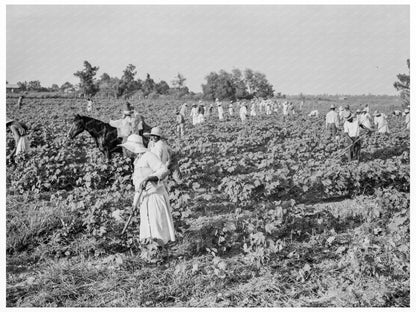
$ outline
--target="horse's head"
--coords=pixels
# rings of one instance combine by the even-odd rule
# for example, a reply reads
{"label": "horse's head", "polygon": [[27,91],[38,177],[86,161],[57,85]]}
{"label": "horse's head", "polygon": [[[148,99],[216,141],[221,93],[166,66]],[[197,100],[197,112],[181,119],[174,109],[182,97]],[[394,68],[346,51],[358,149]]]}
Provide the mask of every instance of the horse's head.
{"label": "horse's head", "polygon": [[71,127],[67,135],[67,139],[72,139],[85,130],[85,122],[83,118],[78,114],[77,113],[74,117]]}

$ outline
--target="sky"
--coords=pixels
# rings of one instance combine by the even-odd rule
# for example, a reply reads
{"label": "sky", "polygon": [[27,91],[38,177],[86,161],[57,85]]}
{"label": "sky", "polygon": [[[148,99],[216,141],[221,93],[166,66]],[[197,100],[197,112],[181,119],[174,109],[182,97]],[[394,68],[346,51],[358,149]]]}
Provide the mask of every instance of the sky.
{"label": "sky", "polygon": [[124,69],[130,64],[136,65],[136,78],[145,79],[147,72],[157,82],[164,80],[170,85],[175,76],[180,72],[186,79],[185,84],[192,92],[201,92],[206,77],[210,72],[222,70],[230,72],[235,68],[243,70],[247,68],[264,73],[275,91],[290,95],[302,94],[398,94],[393,86],[398,73],[408,73],[406,61],[410,56],[410,5],[168,5],[6,5],[6,80],[12,84],[22,81],[39,80],[44,87],[49,87],[53,84],[61,85],[65,82],[78,83],[79,79],[72,74],[82,69],[85,60],[98,67],[97,79],[105,72],[112,77],[121,77]]}

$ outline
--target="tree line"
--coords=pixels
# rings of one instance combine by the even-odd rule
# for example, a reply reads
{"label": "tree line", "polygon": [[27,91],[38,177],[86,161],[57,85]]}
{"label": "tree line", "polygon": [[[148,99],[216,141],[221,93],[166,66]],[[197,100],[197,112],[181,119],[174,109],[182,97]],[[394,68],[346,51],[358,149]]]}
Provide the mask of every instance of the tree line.
{"label": "tree line", "polygon": [[[83,68],[75,72],[74,76],[78,77],[80,82],[75,86],[69,82],[66,82],[60,86],[54,84],[49,88],[42,87],[39,81],[19,82],[17,84],[22,91],[35,91],[60,92],[77,87],[79,93],[87,97],[97,96],[119,98],[129,98],[134,96],[151,97],[162,95],[172,95],[178,98],[188,95],[193,96],[197,96],[185,85],[186,79],[180,72],[175,76],[170,85],[164,80],[157,82],[147,72],[146,79],[142,80],[136,77],[137,73],[136,66],[129,64],[122,73],[121,78],[113,77],[104,72],[97,80],[96,75],[100,67],[91,65],[88,61],[84,61]],[[200,97],[208,100],[213,100],[217,98],[224,100],[247,99],[255,96],[262,97],[269,97],[273,96],[273,87],[267,80],[266,76],[262,73],[247,69],[243,72],[238,69],[234,69],[231,73],[221,70],[218,73],[212,72],[205,77],[206,83],[202,85],[202,94],[199,94]]]}

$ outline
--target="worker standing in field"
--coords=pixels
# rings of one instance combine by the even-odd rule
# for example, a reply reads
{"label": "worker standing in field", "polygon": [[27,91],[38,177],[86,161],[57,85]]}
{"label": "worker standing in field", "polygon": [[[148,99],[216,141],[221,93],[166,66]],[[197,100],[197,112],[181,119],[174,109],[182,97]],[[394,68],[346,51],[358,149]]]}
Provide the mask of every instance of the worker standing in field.
{"label": "worker standing in field", "polygon": [[247,117],[248,113],[247,108],[247,104],[245,102],[240,105],[240,113],[239,111],[240,118],[243,124],[244,122],[245,124]]}
{"label": "worker standing in field", "polygon": [[155,127],[153,128],[152,128],[150,133],[146,133],[142,134],[146,137],[149,137],[150,142],[148,146],[148,149],[158,157],[166,167],[169,167],[170,163],[170,149],[166,142],[163,139],[161,130],[159,127]]}
{"label": "worker standing in field", "polygon": [[410,113],[409,109],[406,108],[404,111],[405,117],[405,121],[406,129],[410,130]]}
{"label": "worker standing in field", "polygon": [[289,105],[288,101],[284,101],[282,104],[283,120],[284,121],[285,121],[288,115]]}
{"label": "worker standing in field", "polygon": [[204,117],[205,111],[205,109],[201,101],[200,102],[198,108],[198,124],[200,124],[204,123],[205,119]]}
{"label": "worker standing in field", "polygon": [[177,130],[177,134],[179,139],[184,136],[184,131],[185,119],[183,115],[181,114],[179,110],[177,110],[176,113],[176,118]]}
{"label": "worker standing in field", "polygon": [[266,105],[266,115],[271,115],[272,113],[272,105],[271,100],[267,100]]}
{"label": "worker standing in field", "polygon": [[360,161],[361,140],[360,135],[360,129],[366,129],[372,132],[372,129],[367,128],[358,121],[358,119],[353,116],[351,112],[349,112],[348,115],[345,115],[344,131],[344,135],[347,137],[349,146],[347,153],[348,162],[354,159]]}
{"label": "worker standing in field", "polygon": [[139,205],[140,209],[140,240],[142,243],[151,242],[155,242],[162,246],[171,241],[175,241],[175,233],[168,193],[164,183],[160,183],[168,174],[167,166],[153,153],[144,147],[142,139],[139,135],[132,134],[121,146],[136,155],[134,162],[134,171],[132,177],[135,190],[133,205],[133,209]]}
{"label": "worker standing in field", "polygon": [[230,117],[232,117],[234,112],[234,104],[231,100],[230,102],[229,107],[229,113]]}
{"label": "worker standing in field", "polygon": [[182,105],[180,109],[180,114],[184,117],[185,117],[187,110],[187,103],[186,103],[182,104]]}
{"label": "worker standing in field", "polygon": [[194,126],[198,124],[198,108],[196,103],[195,102],[192,106],[192,107],[191,111],[190,116],[192,119],[192,123]]}
{"label": "worker standing in field", "polygon": [[28,133],[29,129],[23,122],[19,122],[11,119],[6,118],[6,130],[10,130],[13,136],[15,142],[15,146],[14,148],[8,157],[13,161],[14,161],[14,157],[22,153],[30,151],[29,150],[30,144],[28,138]]}
{"label": "worker standing in field", "polygon": [[91,98],[87,98],[87,112],[91,112],[93,107],[93,102]]}
{"label": "worker standing in field", "polygon": [[218,112],[219,120],[223,120],[224,118],[224,113],[223,109],[222,104],[219,100],[217,97],[215,101],[217,106]]}
{"label": "worker standing in field", "polygon": [[329,130],[330,135],[331,137],[335,137],[337,135],[337,131],[339,127],[340,123],[339,117],[336,111],[335,110],[335,105],[331,103],[330,110],[326,115],[326,121],[325,126],[327,130]]}
{"label": "worker standing in field", "polygon": [[[132,120],[133,111],[131,107],[131,104],[127,102],[126,105],[126,110],[123,111],[123,116],[121,119],[117,120],[111,120],[110,119],[109,124],[114,127],[117,128],[118,137],[122,137],[122,143],[126,142],[127,138],[133,131],[133,118]],[[127,150],[123,149],[123,154],[124,156],[128,156]]]}
{"label": "worker standing in field", "polygon": [[22,96],[19,96],[16,106],[17,106],[17,109],[20,109],[23,104],[23,101],[24,95],[20,95]]}
{"label": "worker standing in field", "polygon": [[375,111],[374,114],[374,124],[376,128],[377,126],[377,132],[379,133],[388,134],[390,133],[390,129],[389,129],[387,120],[386,115],[381,113],[377,111]]}

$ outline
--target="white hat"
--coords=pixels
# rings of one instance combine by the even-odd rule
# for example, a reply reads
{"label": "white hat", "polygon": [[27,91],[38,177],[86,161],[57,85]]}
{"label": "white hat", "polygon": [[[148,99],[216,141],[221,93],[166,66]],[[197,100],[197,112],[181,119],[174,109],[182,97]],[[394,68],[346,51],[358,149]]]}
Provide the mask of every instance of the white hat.
{"label": "white hat", "polygon": [[155,136],[162,137],[161,129],[159,127],[155,127],[153,128],[152,128],[150,133],[144,133],[143,135],[147,137],[150,136]]}
{"label": "white hat", "polygon": [[6,118],[6,125],[9,123],[15,121],[12,119]]}
{"label": "white hat", "polygon": [[332,103],[330,107],[330,109],[335,109],[335,107],[336,109],[335,104]]}
{"label": "white hat", "polygon": [[409,109],[406,108],[404,111],[405,113],[409,113]]}
{"label": "white hat", "polygon": [[142,137],[136,134],[132,134],[126,139],[128,140],[124,143],[119,145],[134,153],[143,153],[147,151],[146,147],[143,144],[143,142]]}

